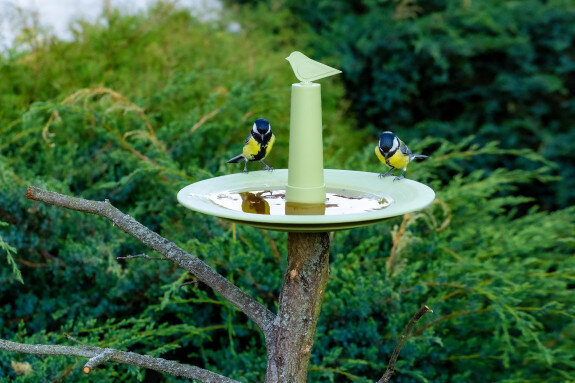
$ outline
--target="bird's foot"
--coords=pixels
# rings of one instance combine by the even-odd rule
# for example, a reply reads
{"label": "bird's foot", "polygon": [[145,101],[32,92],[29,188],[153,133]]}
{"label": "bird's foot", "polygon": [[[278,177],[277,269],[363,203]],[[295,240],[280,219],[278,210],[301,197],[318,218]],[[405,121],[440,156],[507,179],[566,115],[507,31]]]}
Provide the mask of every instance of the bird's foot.
{"label": "bird's foot", "polygon": [[263,169],[264,170],[269,171],[273,171],[274,169],[274,168],[269,166],[262,161],[259,162],[264,166]]}
{"label": "bird's foot", "polygon": [[402,175],[398,176],[396,176],[394,177],[394,181],[397,181],[406,178]]}
{"label": "bird's foot", "polygon": [[392,172],[395,168],[391,167],[388,171],[384,173],[380,173],[378,176],[379,178],[383,178],[387,176],[391,176],[393,175]]}

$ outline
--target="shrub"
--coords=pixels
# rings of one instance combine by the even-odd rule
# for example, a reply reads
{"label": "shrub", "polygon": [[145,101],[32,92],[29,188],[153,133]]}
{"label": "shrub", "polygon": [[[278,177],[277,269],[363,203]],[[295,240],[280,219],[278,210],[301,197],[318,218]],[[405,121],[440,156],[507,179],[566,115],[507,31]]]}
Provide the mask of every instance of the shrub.
{"label": "shrub", "polygon": [[[0,150],[0,221],[0,253],[13,257],[21,269],[24,285],[20,284],[3,256],[0,271],[0,337],[32,343],[65,343],[67,332],[88,343],[156,355],[204,366],[243,381],[261,381],[265,367],[264,344],[253,324],[187,274],[161,261],[119,261],[115,258],[147,251],[103,219],[25,201],[25,187],[31,184],[92,199],[108,198],[119,208],[200,257],[273,309],[285,266],[286,235],[238,225],[235,238],[230,224],[186,210],[175,202],[176,191],[196,180],[238,171],[224,162],[239,151],[252,118],[267,115],[279,136],[271,160],[278,169],[287,165],[287,132],[290,73],[284,58],[295,47],[294,37],[278,26],[287,21],[306,32],[287,10],[270,14],[263,8],[235,13],[246,29],[238,36],[225,32],[225,24],[205,25],[183,13],[161,5],[144,14],[129,16],[110,13],[105,26],[79,23],[74,42],[47,41],[31,50],[17,49],[1,59]],[[527,185],[549,182],[548,162],[532,151],[501,148],[494,144],[474,145],[472,137],[454,143],[439,139],[410,140],[411,149],[432,154],[432,159],[410,166],[408,177],[429,183],[437,192],[437,202],[428,209],[362,229],[336,232],[332,244],[331,276],[312,354],[310,379],[318,382],[371,381],[382,374],[396,338],[419,305],[428,304],[436,313],[425,317],[399,357],[397,382],[430,381],[564,381],[574,378],[574,319],[573,208],[546,212],[525,196]],[[78,359],[2,353],[0,357],[0,382],[45,380],[90,381],[180,381],[145,370],[109,365],[83,377]],[[323,84],[326,167],[373,171],[382,170],[373,154],[374,137],[350,128],[362,123],[343,117],[342,88],[336,79]],[[473,170],[470,161],[520,157],[526,169]]]}

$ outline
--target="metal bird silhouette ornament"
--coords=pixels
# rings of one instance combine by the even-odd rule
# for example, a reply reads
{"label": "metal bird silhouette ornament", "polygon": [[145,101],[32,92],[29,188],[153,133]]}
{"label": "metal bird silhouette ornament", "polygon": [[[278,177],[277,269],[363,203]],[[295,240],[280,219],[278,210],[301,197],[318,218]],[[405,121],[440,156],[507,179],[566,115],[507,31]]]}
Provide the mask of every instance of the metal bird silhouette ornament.
{"label": "metal bird silhouette ornament", "polygon": [[290,64],[296,77],[302,82],[310,82],[341,73],[341,71],[311,59],[298,51],[293,51],[286,59]]}

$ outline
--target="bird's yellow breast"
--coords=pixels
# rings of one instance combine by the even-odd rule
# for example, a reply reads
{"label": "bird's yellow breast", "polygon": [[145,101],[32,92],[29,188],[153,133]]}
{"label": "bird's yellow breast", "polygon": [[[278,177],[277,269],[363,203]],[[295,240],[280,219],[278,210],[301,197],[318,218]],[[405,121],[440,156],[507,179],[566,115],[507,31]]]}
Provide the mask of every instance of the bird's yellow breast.
{"label": "bird's yellow breast", "polygon": [[409,156],[406,155],[401,152],[401,150],[397,150],[395,154],[393,156],[389,157],[387,163],[391,166],[395,168],[400,169],[406,168],[409,162]]}
{"label": "bird's yellow breast", "polygon": [[275,137],[273,133],[268,143],[264,146],[255,140],[253,136],[250,136],[249,140],[246,143],[243,148],[243,154],[246,159],[250,161],[255,161],[263,160],[268,155],[272,148],[275,141]]}
{"label": "bird's yellow breast", "polygon": [[406,168],[409,162],[409,157],[401,152],[401,150],[397,150],[395,154],[386,160],[379,150],[379,149],[376,145],[375,151],[376,155],[381,162],[387,165],[397,169],[401,169]]}
{"label": "bird's yellow breast", "polygon": [[256,141],[253,136],[251,136],[244,146],[243,149],[243,154],[246,159],[251,160],[258,154],[261,148],[261,144]]}
{"label": "bird's yellow breast", "polygon": [[384,157],[381,153],[378,146],[376,144],[375,149],[375,153],[379,160],[383,163],[387,165]]}

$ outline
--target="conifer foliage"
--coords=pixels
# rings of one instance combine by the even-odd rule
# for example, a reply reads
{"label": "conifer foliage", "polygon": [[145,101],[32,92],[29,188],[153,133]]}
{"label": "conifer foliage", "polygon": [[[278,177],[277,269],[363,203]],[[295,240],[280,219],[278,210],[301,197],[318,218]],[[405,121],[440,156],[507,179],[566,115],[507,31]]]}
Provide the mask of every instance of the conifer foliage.
{"label": "conifer foliage", "polygon": [[[105,26],[79,22],[74,26],[75,40],[69,43],[38,38],[23,40],[0,60],[0,338],[28,343],[71,344],[65,333],[95,347],[120,349],[194,364],[244,382],[263,381],[266,365],[265,343],[256,326],[227,302],[187,273],[162,260],[116,258],[142,254],[157,256],[101,218],[25,200],[27,185],[97,200],[109,199],[115,206],[200,258],[275,312],[286,261],[286,234],[237,226],[186,210],[175,202],[176,192],[191,182],[233,172],[224,161],[239,150],[253,118],[265,115],[273,124],[278,140],[270,159],[277,169],[287,166],[290,73],[285,55],[314,38],[294,39],[292,30],[307,31],[289,11],[254,8],[233,13],[246,27],[237,35],[226,32],[227,17],[214,24],[202,24],[186,13],[161,4],[144,14],[127,16],[114,12],[107,14]],[[432,207],[368,227],[334,233],[331,243],[330,276],[309,365],[310,382],[374,382],[382,375],[398,338],[413,313],[425,303],[435,311],[422,317],[397,360],[395,382],[505,381],[575,381],[575,207],[544,211],[526,185],[553,185],[553,161],[521,146],[480,143],[463,128],[457,141],[420,135],[413,131],[410,149],[432,157],[409,168],[409,177],[433,186],[438,196]],[[75,357],[22,355],[0,351],[0,382],[77,381],[85,382],[152,381],[178,382],[182,379],[134,367],[108,364],[85,376],[80,369],[85,361]],[[335,78],[324,85],[323,102],[326,167],[379,172],[381,166],[373,155],[374,134],[349,128],[358,122],[341,112],[347,109],[343,87]],[[525,166],[484,168],[476,164],[503,159]],[[561,49],[559,36],[551,49]],[[456,132],[458,123],[444,122]]]}

